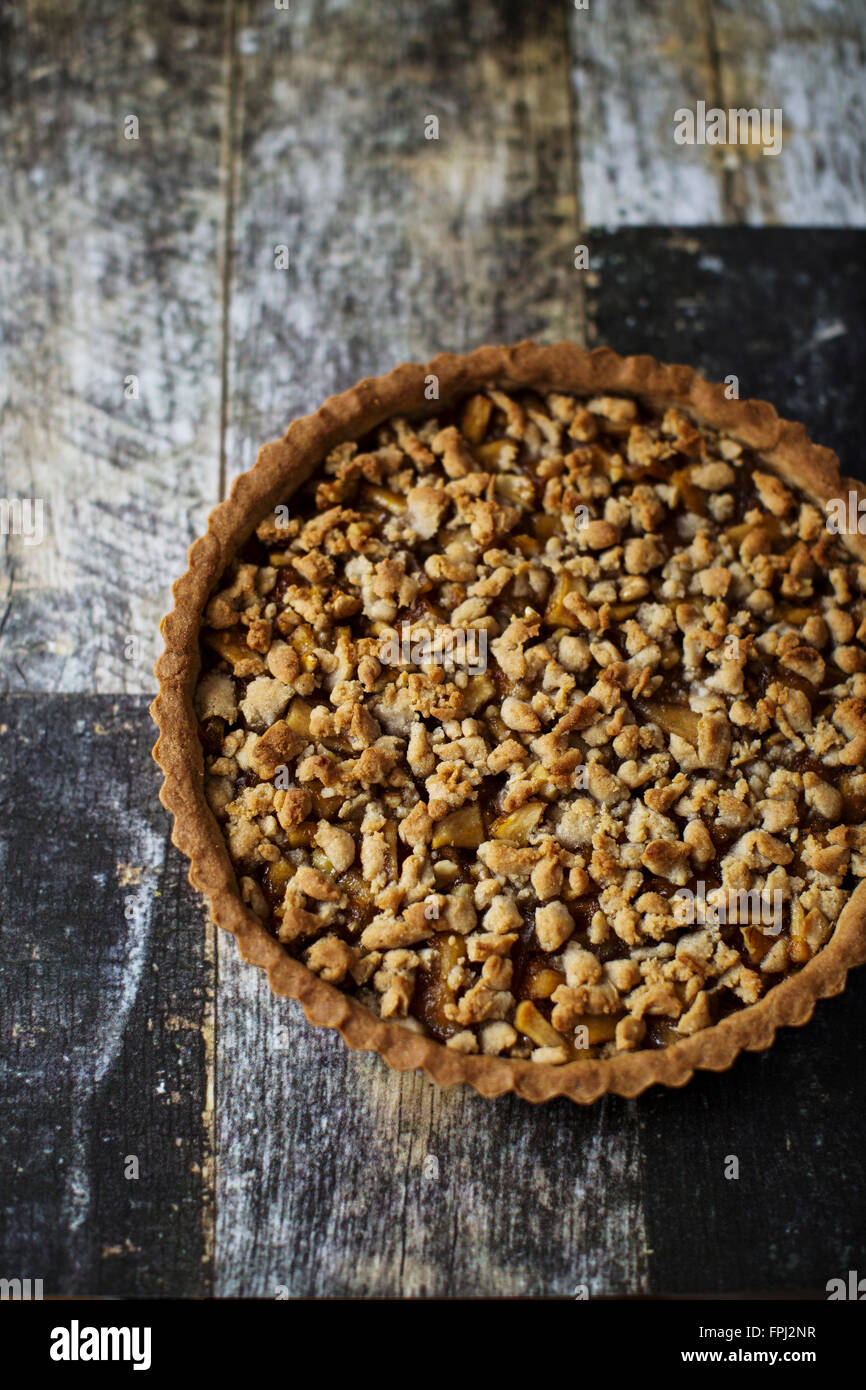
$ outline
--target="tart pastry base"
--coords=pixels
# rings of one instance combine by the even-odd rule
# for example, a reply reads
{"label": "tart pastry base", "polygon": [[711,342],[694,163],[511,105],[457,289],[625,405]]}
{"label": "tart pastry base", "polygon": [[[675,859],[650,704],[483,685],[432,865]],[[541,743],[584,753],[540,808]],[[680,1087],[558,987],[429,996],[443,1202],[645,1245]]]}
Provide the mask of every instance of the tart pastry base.
{"label": "tart pastry base", "polygon": [[[337,443],[361,437],[394,415],[434,415],[462,396],[489,385],[561,391],[576,395],[616,394],[633,397],[657,413],[676,405],[700,424],[722,431],[752,449],[822,508],[833,498],[866,491],[854,481],[842,478],[833,451],[812,444],[802,426],[781,420],[766,402],[729,400],[722,386],[711,385],[686,366],[665,366],[646,356],[623,358],[605,347],[589,352],[567,343],[546,347],[527,342],[511,347],[483,347],[463,357],[445,353],[426,365],[404,364],[380,379],[367,379],[291,425],[283,439],[263,446],[253,470],[237,479],[230,497],[211,513],[207,534],[190,548],[188,572],[173,586],[175,607],[161,624],[166,648],[155,667],[160,689],[151,711],[161,733],[153,754],[165,774],[160,798],[175,818],[172,840],[191,860],[190,882],[208,897],[213,921],[236,936],[243,959],[266,970],[273,993],[299,1000],[310,1023],[337,1029],[351,1048],[376,1051],[394,1069],[422,1068],[441,1085],[467,1082],[486,1097],[512,1090],[534,1102],[562,1095],[586,1104],[607,1092],[633,1097],[654,1083],[683,1086],[697,1069],[726,1070],[741,1050],[761,1050],[772,1043],[777,1027],[804,1024],[818,999],[842,992],[849,969],[866,959],[866,882],[857,887],[841,914],[829,941],[801,970],[784,978],[758,1001],[690,1037],[661,1048],[555,1065],[459,1052],[394,1022],[385,1022],[292,957],[242,901],[225,840],[204,796],[203,757],[192,699],[200,669],[199,636],[203,612],[225,568],[262,518],[307,480]],[[866,561],[866,536],[845,537],[855,558]],[[426,399],[431,377],[438,379],[438,399]]]}

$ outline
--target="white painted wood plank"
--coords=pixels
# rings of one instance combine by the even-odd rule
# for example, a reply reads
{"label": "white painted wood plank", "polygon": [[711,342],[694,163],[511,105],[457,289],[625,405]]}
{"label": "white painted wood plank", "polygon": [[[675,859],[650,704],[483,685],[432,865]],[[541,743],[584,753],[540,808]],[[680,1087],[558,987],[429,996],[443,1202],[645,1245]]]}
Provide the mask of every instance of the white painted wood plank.
{"label": "white painted wood plank", "polygon": [[764,156],[753,147],[733,146],[724,153],[730,174],[732,211],[736,220],[756,225],[866,227],[866,5],[846,0],[749,0],[748,4],[724,0],[713,0],[712,9],[724,107],[782,109],[783,146],[779,156]]}
{"label": "white painted wood plank", "polygon": [[[157,14],[143,2],[117,8],[106,1],[66,12],[14,11],[4,58],[4,100],[0,109],[0,197],[10,214],[0,224],[0,497],[42,499],[46,532],[39,546],[13,534],[0,537],[0,681],[10,690],[144,692],[153,689],[151,669],[170,583],[184,568],[186,546],[199,532],[218,493],[219,451],[221,191],[219,169],[222,61],[221,25],[212,7],[199,0],[172,14]],[[128,116],[139,118],[139,139],[123,138]],[[139,378],[139,399],[125,399],[125,379]]]}
{"label": "white painted wood plank", "polygon": [[[722,223],[837,227],[866,225],[866,161],[864,157],[866,9],[845,0],[612,0],[591,0],[588,10],[574,10],[571,17],[576,143],[583,223],[588,226],[653,225],[687,226]],[[781,155],[765,156],[757,145],[677,145],[674,114],[681,107],[696,110],[699,100],[708,108],[781,108],[784,137]]]}
{"label": "white painted wood plank", "polygon": [[630,225],[701,225],[723,221],[723,192],[719,169],[703,149],[674,144],[674,111],[680,107],[692,107],[712,89],[703,0],[590,0],[588,10],[571,9],[576,151],[582,223],[588,227]]}

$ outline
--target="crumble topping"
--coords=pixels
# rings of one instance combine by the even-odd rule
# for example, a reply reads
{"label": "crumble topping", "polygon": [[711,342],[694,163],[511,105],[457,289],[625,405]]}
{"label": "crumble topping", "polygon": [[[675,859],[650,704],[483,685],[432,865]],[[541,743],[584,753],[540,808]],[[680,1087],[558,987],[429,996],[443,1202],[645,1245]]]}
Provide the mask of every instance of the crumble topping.
{"label": "crumble topping", "polygon": [[338,445],[310,484],[259,526],[208,604],[203,622],[203,671],[196,694],[209,804],[223,827],[244,900],[294,956],[380,1016],[427,1033],[459,1051],[553,1063],[671,1044],[752,1003],[823,948],[866,862],[866,574],[814,506],[741,445],[671,408],[658,417],[631,399],[485,390],[425,421],[394,418],[365,440]]}

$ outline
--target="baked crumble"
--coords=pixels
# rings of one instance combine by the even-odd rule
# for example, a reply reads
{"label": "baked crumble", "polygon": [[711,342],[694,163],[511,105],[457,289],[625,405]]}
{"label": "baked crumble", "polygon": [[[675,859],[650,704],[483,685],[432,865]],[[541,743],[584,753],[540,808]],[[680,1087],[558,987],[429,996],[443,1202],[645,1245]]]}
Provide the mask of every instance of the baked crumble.
{"label": "baked crumble", "polygon": [[672,408],[657,417],[631,399],[485,390],[423,422],[394,418],[363,442],[339,445],[310,483],[260,525],[205,610],[202,672],[196,695],[209,804],[223,827],[244,900],[292,954],[382,1017],[424,1032],[458,1050],[551,1063],[668,1045],[751,1003],[822,949],[866,864],[866,604],[866,575],[815,507],[747,449]]}

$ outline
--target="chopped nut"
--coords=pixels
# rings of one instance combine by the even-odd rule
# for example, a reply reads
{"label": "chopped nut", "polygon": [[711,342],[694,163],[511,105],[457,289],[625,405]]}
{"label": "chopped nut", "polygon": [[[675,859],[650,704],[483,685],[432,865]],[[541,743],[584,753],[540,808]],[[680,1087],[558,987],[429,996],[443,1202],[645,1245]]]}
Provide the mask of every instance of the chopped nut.
{"label": "chopped nut", "polygon": [[537,907],[535,916],[536,936],[542,949],[551,953],[557,951],[571,935],[574,929],[574,918],[562,902],[556,901]]}

